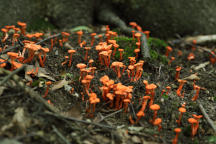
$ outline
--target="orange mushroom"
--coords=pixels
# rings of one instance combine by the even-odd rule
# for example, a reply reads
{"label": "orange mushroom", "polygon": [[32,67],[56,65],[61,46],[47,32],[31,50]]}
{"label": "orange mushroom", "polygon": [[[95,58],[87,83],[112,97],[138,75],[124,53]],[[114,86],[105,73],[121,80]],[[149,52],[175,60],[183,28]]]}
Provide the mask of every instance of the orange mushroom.
{"label": "orange mushroom", "polygon": [[154,104],[150,106],[150,109],[154,111],[154,115],[152,120],[149,121],[153,124],[157,116],[157,113],[160,108],[161,107],[157,104]]}
{"label": "orange mushroom", "polygon": [[183,113],[187,112],[185,111],[187,110],[183,107],[181,107],[178,109],[180,113],[179,116],[178,120],[175,121],[177,122],[179,126],[181,125],[181,121]]}
{"label": "orange mushroom", "polygon": [[181,130],[180,128],[175,128],[174,130],[176,134],[174,139],[172,140],[172,144],[177,144],[178,140],[179,132],[180,134]]}
{"label": "orange mushroom", "polygon": [[180,82],[178,89],[176,91],[177,95],[181,97],[182,99],[184,97],[182,93],[181,92],[182,89],[184,84],[187,82],[186,80],[178,79],[179,84]]}
{"label": "orange mushroom", "polygon": [[134,30],[137,25],[137,23],[135,22],[130,22],[129,25],[132,26],[132,30],[133,28]]}
{"label": "orange mushroom", "polygon": [[146,36],[148,40],[149,39],[150,33],[150,31],[145,31],[143,32]]}
{"label": "orange mushroom", "polygon": [[84,48],[86,51],[84,59],[86,62],[88,58],[88,51],[92,48],[90,47],[86,47]]}
{"label": "orange mushroom", "polygon": [[94,44],[96,33],[91,33],[91,46],[95,45]]}
{"label": "orange mushroom", "polygon": [[191,52],[191,54],[190,52],[187,58],[189,61],[195,59],[195,57],[194,53]]}
{"label": "orange mushroom", "polygon": [[150,95],[151,93],[151,98],[149,104],[150,107],[153,103],[154,102],[155,90],[157,87],[155,84],[148,84],[146,87],[146,88],[149,93]]}
{"label": "orange mushroom", "polygon": [[138,123],[139,120],[144,116],[145,116],[144,112],[140,110],[136,115],[137,117],[136,123]]}
{"label": "orange mushroom", "polygon": [[170,46],[166,46],[166,51],[165,56],[168,57],[170,52],[172,51],[172,48]]}
{"label": "orange mushroom", "polygon": [[101,43],[102,41],[103,43],[103,35],[99,34],[98,37]]}
{"label": "orange mushroom", "polygon": [[120,54],[119,62],[120,61],[122,61],[123,57],[123,55],[124,49],[118,49],[118,50]]}
{"label": "orange mushroom", "polygon": [[136,55],[135,57],[137,60],[138,56],[138,55],[140,51],[140,49],[135,49],[134,51]]}
{"label": "orange mushroom", "polygon": [[180,72],[182,68],[180,66],[176,66],[176,71],[175,80],[178,80],[179,78]]}
{"label": "orange mushroom", "polygon": [[21,28],[21,35],[22,33],[25,37],[25,35],[27,24],[23,22],[18,21],[17,23]]}
{"label": "orange mushroom", "polygon": [[150,96],[143,96],[143,98],[141,110],[142,111],[144,112],[146,108],[147,103],[150,98]]}
{"label": "orange mushroom", "polygon": [[136,37],[138,42],[141,42],[141,35],[142,37],[141,33],[135,33],[135,37]]}
{"label": "orange mushroom", "polygon": [[70,33],[65,32],[61,32],[62,38],[63,36],[62,41],[63,43],[68,41],[68,37],[70,36]]}
{"label": "orange mushroom", "polygon": [[49,86],[53,83],[51,81],[47,81],[46,84],[46,88],[47,86],[45,93],[43,97],[44,99],[47,95],[49,90]]}
{"label": "orange mushroom", "polygon": [[130,31],[132,32],[132,37],[134,41],[135,38],[135,30]]}
{"label": "orange mushroom", "polygon": [[83,35],[83,31],[81,30],[76,32],[78,36],[78,44],[82,43],[81,42],[82,36]]}
{"label": "orange mushroom", "polygon": [[199,95],[200,89],[201,88],[197,85],[194,85],[194,89],[196,93],[195,94],[193,98],[192,97],[192,101],[196,101]]}
{"label": "orange mushroom", "polygon": [[156,118],[153,122],[154,127],[155,126],[158,126],[158,130],[160,133],[161,128],[162,128],[161,124],[162,120],[161,118]]}
{"label": "orange mushroom", "polygon": [[196,135],[197,131],[196,126],[198,122],[197,120],[193,118],[189,118],[188,121],[191,125],[191,132],[192,130],[191,134],[192,138]]}
{"label": "orange mushroom", "polygon": [[61,63],[62,66],[66,64],[68,61],[69,57],[67,56],[65,56],[65,61]]}
{"label": "orange mushroom", "polygon": [[75,50],[70,49],[69,51],[68,49],[68,52],[70,56],[69,55],[69,60],[68,67],[70,67],[72,63],[72,58],[73,54],[77,51]]}

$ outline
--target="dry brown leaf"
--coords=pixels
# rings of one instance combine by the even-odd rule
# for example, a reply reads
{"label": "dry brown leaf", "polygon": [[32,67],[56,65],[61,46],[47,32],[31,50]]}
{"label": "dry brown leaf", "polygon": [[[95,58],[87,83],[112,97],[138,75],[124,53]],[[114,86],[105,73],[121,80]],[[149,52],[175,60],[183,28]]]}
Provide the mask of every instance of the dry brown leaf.
{"label": "dry brown leaf", "polygon": [[70,44],[66,42],[64,45],[64,47],[68,48],[69,49],[74,49]]}
{"label": "dry brown leaf", "polygon": [[197,76],[196,72],[195,74],[193,74],[187,77],[183,78],[185,80],[199,80],[201,79]]}
{"label": "dry brown leaf", "polygon": [[68,85],[69,81],[67,81],[64,79],[59,81],[58,80],[55,84],[54,82],[52,89],[51,87],[51,90],[54,91],[63,87],[66,85]]}
{"label": "dry brown leaf", "polygon": [[82,114],[81,104],[77,104],[75,105],[68,110],[68,111],[60,113],[63,115],[67,117],[73,117],[81,120],[82,119],[82,115],[81,112]]}

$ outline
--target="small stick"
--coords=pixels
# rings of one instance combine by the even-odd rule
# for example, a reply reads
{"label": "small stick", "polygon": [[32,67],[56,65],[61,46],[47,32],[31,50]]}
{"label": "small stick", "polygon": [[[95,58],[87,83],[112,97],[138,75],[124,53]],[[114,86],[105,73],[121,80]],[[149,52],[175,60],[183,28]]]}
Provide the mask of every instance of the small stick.
{"label": "small stick", "polygon": [[70,144],[70,143],[58,130],[53,124],[52,127],[54,131],[66,144]]}
{"label": "small stick", "polygon": [[22,65],[21,67],[15,70],[9,74],[1,81],[0,82],[0,87],[2,85],[14,75],[16,74],[22,70],[26,67],[26,65]]}
{"label": "small stick", "polygon": [[101,122],[107,118],[112,116],[118,113],[123,111],[123,109],[121,109],[119,110],[114,112],[108,115],[103,117],[102,119],[98,121],[98,123]]}
{"label": "small stick", "polygon": [[216,134],[216,127],[213,122],[208,115],[205,110],[203,106],[198,99],[197,102],[199,105],[199,107],[202,113],[209,124],[213,129]]}
{"label": "small stick", "polygon": [[57,118],[61,118],[69,120],[78,122],[87,124],[91,124],[99,127],[111,129],[115,129],[117,128],[113,127],[101,124],[87,121],[83,120],[80,120],[76,118],[72,117],[68,117],[61,115],[60,115],[56,113],[54,113],[47,111],[46,114],[57,117]]}

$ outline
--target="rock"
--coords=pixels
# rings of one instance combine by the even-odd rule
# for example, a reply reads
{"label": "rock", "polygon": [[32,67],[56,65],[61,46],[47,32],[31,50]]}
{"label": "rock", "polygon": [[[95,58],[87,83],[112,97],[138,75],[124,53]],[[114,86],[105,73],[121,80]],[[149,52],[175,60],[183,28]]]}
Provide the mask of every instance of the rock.
{"label": "rock", "polygon": [[168,37],[174,36],[177,34],[183,35],[192,34],[212,34],[216,32],[215,26],[216,22],[216,8],[215,10],[216,1],[212,0],[204,0],[206,1],[200,0],[137,0],[139,1],[131,0],[121,0],[122,3],[116,2],[117,10],[120,9],[119,14],[123,19],[129,23],[131,21],[135,21],[142,26],[144,30],[151,30],[151,35],[163,37]]}

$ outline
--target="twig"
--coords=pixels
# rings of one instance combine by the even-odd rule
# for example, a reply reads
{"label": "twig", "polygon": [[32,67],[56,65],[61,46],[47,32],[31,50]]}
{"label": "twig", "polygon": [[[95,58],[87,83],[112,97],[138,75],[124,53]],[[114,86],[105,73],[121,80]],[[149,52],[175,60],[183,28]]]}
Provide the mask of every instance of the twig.
{"label": "twig", "polygon": [[136,116],[134,108],[132,103],[129,103],[130,108],[133,114],[133,116],[136,120],[137,118],[137,116]]}
{"label": "twig", "polygon": [[14,75],[16,74],[22,70],[26,67],[26,65],[22,65],[21,67],[15,70],[9,74],[1,81],[0,82],[0,87],[2,85]]}
{"label": "twig", "polygon": [[199,100],[197,100],[197,102],[202,113],[209,124],[213,129],[216,134],[216,127],[213,122],[208,115],[205,110],[203,106]]}
{"label": "twig", "polygon": [[100,120],[97,122],[101,122],[107,118],[112,116],[118,113],[123,111],[123,109],[121,109],[119,110],[114,112],[106,116],[105,116]]}
{"label": "twig", "polygon": [[54,131],[66,144],[70,144],[70,143],[58,130],[53,124],[52,127]]}
{"label": "twig", "polygon": [[61,118],[69,120],[78,122],[82,123],[89,124],[104,128],[112,129],[116,129],[117,128],[113,127],[101,124],[87,121],[83,120],[80,120],[76,118],[72,117],[68,117],[55,113],[54,113],[47,111],[46,114],[57,117],[57,118]]}

